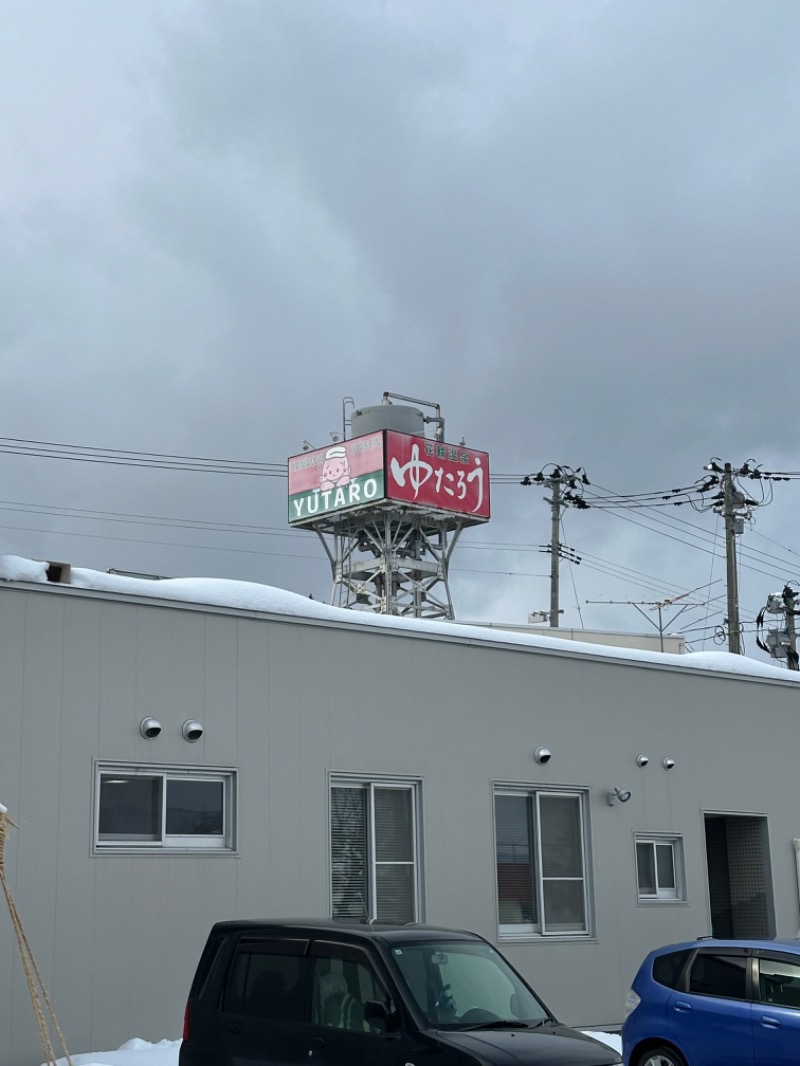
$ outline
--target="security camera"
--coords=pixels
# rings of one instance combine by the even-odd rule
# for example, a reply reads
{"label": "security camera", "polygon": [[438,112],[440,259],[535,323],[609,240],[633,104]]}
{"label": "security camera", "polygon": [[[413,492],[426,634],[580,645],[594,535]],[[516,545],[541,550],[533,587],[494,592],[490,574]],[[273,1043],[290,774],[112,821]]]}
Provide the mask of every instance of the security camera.
{"label": "security camera", "polygon": [[665,770],[671,770],[675,765],[675,760],[669,757],[665,757],[662,762],[662,765]]}
{"label": "security camera", "polygon": [[204,730],[202,724],[194,720],[188,720],[183,723],[182,732],[184,739],[192,743],[197,741],[202,737]]}
{"label": "security camera", "polygon": [[151,717],[145,717],[140,724],[139,731],[144,738],[150,740],[157,738],[160,734],[162,730],[162,725],[158,719]]}
{"label": "security camera", "polygon": [[644,754],[638,754],[636,758],[636,762],[637,766],[642,767],[646,766],[649,762],[649,757]]}
{"label": "security camera", "polygon": [[534,756],[537,762],[541,764],[545,764],[549,762],[552,757],[552,752],[546,747],[539,746],[535,751]]}

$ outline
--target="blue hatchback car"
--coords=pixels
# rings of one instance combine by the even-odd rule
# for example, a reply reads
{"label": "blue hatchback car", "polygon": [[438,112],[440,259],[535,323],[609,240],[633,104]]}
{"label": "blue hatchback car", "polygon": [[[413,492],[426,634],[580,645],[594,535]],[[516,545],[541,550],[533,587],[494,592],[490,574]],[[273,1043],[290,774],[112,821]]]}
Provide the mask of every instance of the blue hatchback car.
{"label": "blue hatchback car", "polygon": [[800,940],[727,940],[710,938],[666,946],[651,952],[641,965],[626,999],[626,1017],[622,1030],[623,1056],[626,1066],[798,1066],[800,1062]]}

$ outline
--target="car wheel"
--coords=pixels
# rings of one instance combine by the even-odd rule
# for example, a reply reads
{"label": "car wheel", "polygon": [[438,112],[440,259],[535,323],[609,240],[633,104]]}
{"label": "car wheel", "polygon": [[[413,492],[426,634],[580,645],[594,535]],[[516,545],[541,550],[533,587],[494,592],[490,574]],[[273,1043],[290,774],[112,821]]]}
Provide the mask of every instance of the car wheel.
{"label": "car wheel", "polygon": [[676,1051],[670,1048],[664,1047],[657,1047],[648,1050],[638,1057],[636,1061],[636,1066],[687,1066],[685,1059]]}

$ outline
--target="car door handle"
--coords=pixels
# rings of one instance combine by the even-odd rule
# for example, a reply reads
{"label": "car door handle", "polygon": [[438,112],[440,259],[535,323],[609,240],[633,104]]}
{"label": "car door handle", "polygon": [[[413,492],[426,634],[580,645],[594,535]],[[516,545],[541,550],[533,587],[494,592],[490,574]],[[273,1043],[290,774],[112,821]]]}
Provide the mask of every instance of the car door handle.
{"label": "car door handle", "polygon": [[319,1037],[314,1037],[309,1041],[309,1045],[311,1049],[317,1050],[322,1048],[325,1046],[325,1042],[323,1038]]}
{"label": "car door handle", "polygon": [[676,1001],[674,1004],[674,1010],[681,1012],[691,1012],[692,1008],[691,1004],[685,1001]]}
{"label": "car door handle", "polygon": [[772,1029],[777,1029],[781,1027],[781,1021],[776,1017],[763,1015],[760,1020],[762,1026]]}
{"label": "car door handle", "polygon": [[237,1023],[233,1023],[229,1025],[228,1024],[227,1029],[228,1033],[232,1035],[238,1035],[241,1031],[241,1025]]}

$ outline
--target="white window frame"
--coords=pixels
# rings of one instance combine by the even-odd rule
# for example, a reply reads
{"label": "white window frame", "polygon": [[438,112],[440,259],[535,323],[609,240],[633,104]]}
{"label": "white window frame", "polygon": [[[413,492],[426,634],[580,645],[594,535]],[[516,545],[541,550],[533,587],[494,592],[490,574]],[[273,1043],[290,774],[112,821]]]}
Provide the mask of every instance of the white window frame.
{"label": "white window frame", "polygon": [[[584,939],[593,935],[592,925],[593,917],[589,875],[590,869],[588,815],[589,817],[588,789],[558,789],[533,786],[517,787],[496,784],[493,791],[493,809],[492,813],[494,838],[495,887],[498,910],[498,932],[500,940],[571,939]],[[546,879],[542,873],[542,835],[540,829],[540,797],[559,797],[575,799],[579,802],[580,832],[580,844],[583,876],[566,880],[582,881],[583,893],[584,928],[580,930],[551,930],[547,929],[544,895],[544,886]],[[500,908],[499,889],[497,881],[497,826],[495,801],[498,796],[524,797],[530,805],[533,818],[533,845],[535,854],[531,872],[536,902],[538,921],[529,923],[501,923],[499,917]]]}
{"label": "white window frame", "polygon": [[[159,853],[235,852],[236,792],[236,771],[232,769],[127,763],[97,762],[95,766],[94,785],[93,849],[96,854],[123,851]],[[115,839],[100,836],[101,795],[104,778],[125,778],[136,777],[160,781],[160,833],[157,839],[137,839],[121,834]],[[170,781],[214,782],[222,784],[223,830],[222,834],[204,834],[179,835],[166,833],[167,789]]]}
{"label": "white window frame", "polygon": [[[687,901],[683,849],[683,837],[677,834],[636,833],[634,837],[634,853],[637,896],[640,903],[678,903]],[[639,881],[639,845],[650,845],[653,850],[653,866],[656,883],[655,893],[642,893]],[[661,887],[658,883],[658,868],[655,850],[657,846],[671,846],[674,887]]]}
{"label": "white window frame", "polygon": [[411,800],[412,837],[412,859],[405,864],[413,867],[413,898],[414,914],[408,921],[419,922],[423,920],[422,914],[421,831],[420,799],[421,781],[416,778],[383,778],[372,775],[329,774],[328,800],[329,874],[328,878],[329,896],[329,914],[333,917],[333,846],[331,793],[334,788],[362,789],[367,795],[367,816],[366,833],[367,853],[366,860],[367,882],[367,897],[365,904],[368,912],[363,915],[364,920],[374,919],[377,914],[377,867],[381,865],[403,865],[399,863],[380,863],[376,857],[374,802],[376,789],[394,789],[409,792]]}

